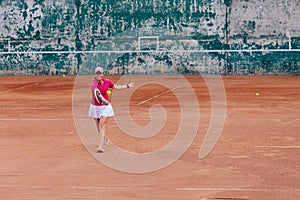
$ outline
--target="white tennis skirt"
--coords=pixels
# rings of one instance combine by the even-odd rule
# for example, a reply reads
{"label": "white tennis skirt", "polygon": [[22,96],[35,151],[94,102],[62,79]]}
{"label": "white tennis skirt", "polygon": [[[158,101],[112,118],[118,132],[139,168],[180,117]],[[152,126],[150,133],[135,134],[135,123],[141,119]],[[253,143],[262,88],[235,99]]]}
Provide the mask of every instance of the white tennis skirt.
{"label": "white tennis skirt", "polygon": [[111,104],[107,105],[99,106],[97,106],[90,104],[89,111],[89,117],[96,118],[100,118],[101,116],[106,117],[110,117],[114,116],[114,112],[112,107]]}

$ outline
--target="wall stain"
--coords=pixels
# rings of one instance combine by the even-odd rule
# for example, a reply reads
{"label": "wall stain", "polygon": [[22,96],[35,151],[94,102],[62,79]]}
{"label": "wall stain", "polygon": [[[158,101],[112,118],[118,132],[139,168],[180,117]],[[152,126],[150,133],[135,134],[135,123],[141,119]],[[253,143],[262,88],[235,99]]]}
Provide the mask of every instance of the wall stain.
{"label": "wall stain", "polygon": [[[129,0],[125,1],[109,0],[67,0],[63,1],[29,0],[2,0],[0,4],[0,74],[18,75],[16,74],[29,75],[91,74],[94,67],[100,64],[112,74],[194,74],[209,73],[232,74],[291,74],[300,75],[300,51],[290,51],[300,49],[300,28],[297,19],[300,8],[299,1],[295,0],[287,1],[280,0],[266,1],[243,0],[239,1],[223,0]],[[93,51],[121,51],[118,53],[93,53]],[[158,36],[158,42],[156,37],[148,38],[138,38],[146,36]],[[157,52],[157,41],[161,51]],[[51,51],[60,51],[63,53],[51,53]],[[215,50],[224,50],[226,51],[212,52]],[[10,52],[23,52],[18,54]]]}

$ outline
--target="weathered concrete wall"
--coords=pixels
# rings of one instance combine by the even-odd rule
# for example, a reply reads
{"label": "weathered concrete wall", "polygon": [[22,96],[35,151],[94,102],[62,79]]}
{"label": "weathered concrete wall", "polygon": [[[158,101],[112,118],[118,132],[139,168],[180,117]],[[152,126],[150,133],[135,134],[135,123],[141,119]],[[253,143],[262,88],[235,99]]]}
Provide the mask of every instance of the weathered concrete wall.
{"label": "weathered concrete wall", "polygon": [[[62,1],[40,0],[1,0],[0,5],[0,70],[1,74],[66,74],[89,73],[97,65],[101,65],[114,73],[212,73],[235,74],[269,73],[284,74],[299,74],[300,69],[300,51],[287,51],[291,49],[300,49],[300,31],[299,20],[300,0],[294,0],[201,0],[127,0],[123,1],[111,0],[68,0]],[[157,50],[157,38],[140,38],[146,36],[158,36],[160,53],[136,51],[138,50]],[[109,53],[92,53],[89,51],[125,51],[129,52]],[[282,52],[268,52],[261,49],[288,49]],[[200,50],[216,50],[224,48],[225,52],[200,52]],[[229,52],[226,50],[250,50],[258,52]],[[17,54],[12,52],[31,52]]]}

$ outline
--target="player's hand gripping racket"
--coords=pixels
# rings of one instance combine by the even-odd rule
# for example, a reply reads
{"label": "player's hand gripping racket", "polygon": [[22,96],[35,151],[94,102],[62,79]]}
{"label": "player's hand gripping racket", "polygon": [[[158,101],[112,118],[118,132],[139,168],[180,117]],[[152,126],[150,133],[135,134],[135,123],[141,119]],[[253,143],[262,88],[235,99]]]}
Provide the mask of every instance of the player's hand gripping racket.
{"label": "player's hand gripping racket", "polygon": [[94,88],[94,94],[95,98],[99,104],[104,103],[102,104],[108,105],[109,103],[110,102],[106,100],[101,94],[101,93],[97,87],[95,90]]}

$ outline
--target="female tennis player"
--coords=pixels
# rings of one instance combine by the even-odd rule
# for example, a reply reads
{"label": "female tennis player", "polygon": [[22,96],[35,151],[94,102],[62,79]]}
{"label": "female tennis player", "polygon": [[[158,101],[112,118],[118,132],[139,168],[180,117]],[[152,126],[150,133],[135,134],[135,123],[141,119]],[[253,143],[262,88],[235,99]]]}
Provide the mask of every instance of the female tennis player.
{"label": "female tennis player", "polygon": [[133,88],[134,84],[135,83],[131,82],[126,85],[118,85],[114,83],[108,79],[104,78],[104,69],[101,67],[97,67],[94,69],[95,79],[91,82],[92,100],[89,109],[89,117],[93,118],[96,124],[97,130],[100,136],[100,141],[99,146],[97,150],[97,152],[102,153],[104,152],[104,148],[108,143],[108,138],[105,134],[105,126],[107,122],[109,117],[113,117],[114,116],[114,112],[109,99],[107,92],[109,88],[118,89]]}

